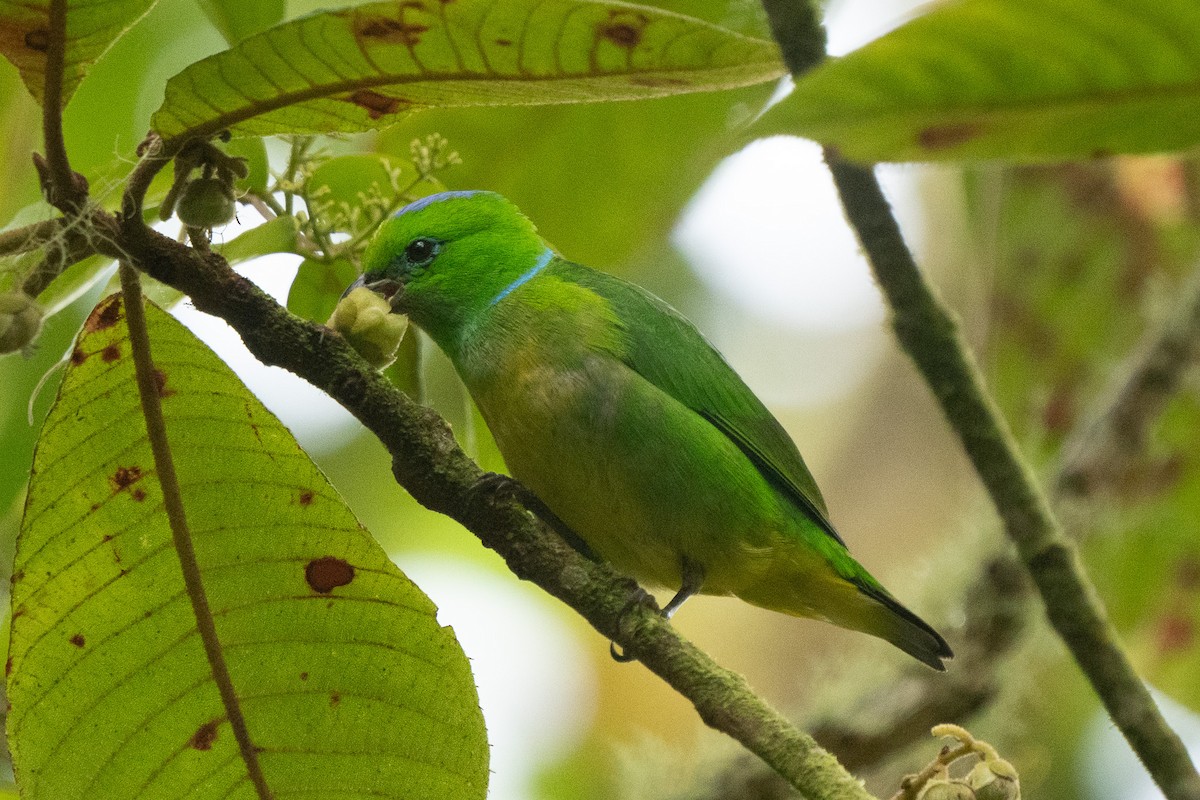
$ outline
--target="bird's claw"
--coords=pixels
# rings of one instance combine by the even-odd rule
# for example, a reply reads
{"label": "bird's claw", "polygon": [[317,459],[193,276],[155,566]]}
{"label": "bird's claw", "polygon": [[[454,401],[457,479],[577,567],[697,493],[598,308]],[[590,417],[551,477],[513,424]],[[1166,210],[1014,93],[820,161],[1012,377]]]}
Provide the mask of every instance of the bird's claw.
{"label": "bird's claw", "polygon": [[[620,633],[622,629],[624,620],[630,611],[639,606],[646,606],[661,614],[654,597],[634,583],[634,595],[626,603],[618,614],[615,625],[616,630]],[[613,660],[619,663],[628,663],[637,659],[636,655],[620,650],[616,642],[610,642],[610,655]]]}

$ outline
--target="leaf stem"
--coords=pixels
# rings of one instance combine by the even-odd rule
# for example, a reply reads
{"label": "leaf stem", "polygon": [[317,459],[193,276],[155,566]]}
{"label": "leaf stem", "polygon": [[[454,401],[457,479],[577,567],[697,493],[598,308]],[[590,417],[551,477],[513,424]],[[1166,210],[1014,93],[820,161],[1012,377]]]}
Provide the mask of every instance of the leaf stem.
{"label": "leaf stem", "polygon": [[35,160],[47,200],[66,214],[77,214],[83,209],[87,195],[86,182],[71,169],[63,135],[62,119],[68,1],[64,0],[50,0],[48,11],[48,32],[43,92],[43,137],[46,156],[44,163],[35,154]]}
{"label": "leaf stem", "polygon": [[260,800],[271,800],[272,796],[259,762],[257,751],[251,739],[238,697],[226,664],[205,590],[184,508],[181,491],[167,434],[151,351],[151,345],[144,311],[140,281],[136,269],[122,261],[119,271],[140,400],[155,463],[155,470],[164,495],[164,503],[187,591],[207,658],[247,771]]}

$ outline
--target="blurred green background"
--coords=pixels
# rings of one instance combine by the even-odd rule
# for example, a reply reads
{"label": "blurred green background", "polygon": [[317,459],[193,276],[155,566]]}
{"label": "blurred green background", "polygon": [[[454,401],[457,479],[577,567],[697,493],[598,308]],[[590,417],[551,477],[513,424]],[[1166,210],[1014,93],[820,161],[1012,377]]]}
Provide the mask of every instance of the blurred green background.
{"label": "blurred green background", "polygon": [[[738,125],[762,106],[772,89],[761,88],[616,105],[424,112],[385,132],[327,143],[334,152],[367,149],[408,157],[410,140],[435,131],[447,137],[464,162],[440,175],[448,187],[499,190],[525,209],[547,239],[568,256],[643,284],[693,318],[763,397],[798,442],[851,549],[876,576],[937,627],[952,628],[963,616],[963,589],[985,557],[1004,545],[992,510],[917,375],[889,337],[883,310],[811,144],[785,139],[756,143],[735,157]],[[1145,335],[1168,315],[1200,247],[1200,193],[1193,159],[1165,156],[1031,167],[891,167],[880,170],[925,270],[959,315],[1026,453],[1048,475],[1064,438],[1090,418]],[[420,507],[394,484],[384,450],[339,410],[294,390],[276,370],[253,370],[234,340],[183,302],[178,314],[200,328],[294,431],[363,521],[439,605],[473,659],[495,750],[493,798],[707,797],[722,771],[738,769],[732,744],[702,726],[688,703],[637,664],[615,665],[602,638],[561,605],[515,578],[467,532]],[[1194,631],[1200,607],[1200,476],[1196,444],[1200,406],[1194,374],[1120,484],[1082,514],[1087,562],[1144,675],[1177,706],[1188,741],[1199,748],[1200,654]],[[1097,703],[1035,611],[1031,632],[1005,664],[995,700],[969,727],[1015,762],[1029,796],[1096,800],[1156,797],[1097,711]],[[696,598],[675,620],[682,631],[798,720],[890,683],[906,658],[883,643],[814,622],[791,619],[726,599]],[[195,2],[164,0],[93,69],[66,111],[66,134],[73,164],[100,190],[119,186],[170,74],[225,45]],[[96,292],[50,320],[33,356],[0,358],[0,570],[10,561],[37,427],[53,396],[59,362]],[[0,62],[0,220],[6,221],[39,199],[29,153],[39,147],[39,112],[9,64]],[[444,360],[424,342],[422,389],[486,469],[501,469],[499,456]],[[886,0],[848,0],[835,6],[834,42],[858,43],[900,19],[910,7]],[[761,37],[767,35],[761,10],[745,0],[675,0],[657,4]],[[869,788],[885,796],[936,752],[931,740],[871,772]],[[247,264],[246,273],[285,296],[299,258],[271,257]],[[291,2],[288,17],[313,11],[317,3]]]}

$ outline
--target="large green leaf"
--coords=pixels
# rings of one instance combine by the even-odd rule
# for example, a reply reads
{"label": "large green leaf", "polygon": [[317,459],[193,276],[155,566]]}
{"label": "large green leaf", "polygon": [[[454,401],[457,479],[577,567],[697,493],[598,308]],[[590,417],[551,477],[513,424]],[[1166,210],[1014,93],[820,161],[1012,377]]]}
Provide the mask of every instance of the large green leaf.
{"label": "large green leaf", "polygon": [[[196,552],[220,645],[267,783],[277,797],[296,795],[348,798],[483,798],[486,789],[487,747],[471,673],[451,631],[438,625],[433,605],[385,556],[286,430],[192,334],[156,307],[147,307],[166,423]],[[17,776],[24,798],[253,798],[254,791],[199,637],[164,511],[162,495],[141,415],[122,304],[115,295],[100,303],[86,324],[39,442],[15,566],[8,688],[12,709],[7,723]]]}
{"label": "large green leaf", "polygon": [[152,127],[167,140],[210,136],[226,128],[243,135],[367,130],[390,124],[411,109],[423,107],[540,104],[635,99],[748,85],[777,78],[783,71],[776,46],[681,15],[623,3],[582,0],[460,0],[411,0],[401,3],[376,3],[313,15],[276,27],[189,67],[168,82],[165,102],[152,119]]}
{"label": "large green leaf", "polygon": [[[114,41],[150,10],[156,0],[68,0],[64,66],[63,102],[69,99],[91,65],[107,51]],[[46,54],[49,36],[49,0],[0,0],[0,52],[17,67],[30,93],[40,101],[43,95]]]}
{"label": "large green leaf", "polygon": [[1200,135],[1200,5],[1193,0],[966,0],[942,6],[839,60],[829,62],[800,79],[792,95],[766,114],[759,128],[762,133],[795,133],[835,147],[844,155],[862,162],[976,158],[1032,159],[1171,150],[1196,145]]}

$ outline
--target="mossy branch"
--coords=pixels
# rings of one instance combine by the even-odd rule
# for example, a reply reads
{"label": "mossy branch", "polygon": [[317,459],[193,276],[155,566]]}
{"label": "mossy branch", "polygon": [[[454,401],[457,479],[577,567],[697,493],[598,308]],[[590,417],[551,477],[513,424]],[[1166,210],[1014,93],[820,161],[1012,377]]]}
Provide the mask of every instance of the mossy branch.
{"label": "mossy branch", "polygon": [[618,575],[607,565],[588,560],[544,525],[519,500],[521,493],[513,482],[485,473],[460,450],[443,418],[405,396],[326,328],[297,319],[251,283],[232,271],[220,255],[191,248],[146,228],[138,213],[140,196],[130,194],[121,220],[95,209],[88,222],[99,233],[95,240],[113,257],[122,256],[142,270],[188,295],[197,309],[224,319],[239,332],[250,351],[265,364],[283,367],[330,394],[372,431],[392,454],[395,478],[423,505],[458,520],[504,558],[516,576],[532,581],[576,610],[603,635],[617,643],[691,701],[706,724],[734,738],[812,800],[875,800],[836,759],[757,696],[740,676],[720,667],[661,618],[651,600],[631,581]]}
{"label": "mossy branch", "polygon": [[[985,390],[981,374],[953,319],[921,275],[873,172],[827,151],[826,158],[848,219],[856,233],[891,310],[893,331],[929,386],[987,490],[1017,551],[1045,602],[1047,616],[1149,773],[1169,800],[1200,800],[1200,778],[1180,738],[1166,723],[1143,681],[1135,673],[1070,541],[1065,536],[992,398]],[[792,74],[800,75],[821,60],[816,54],[824,39],[809,1],[763,0],[775,34]]]}

